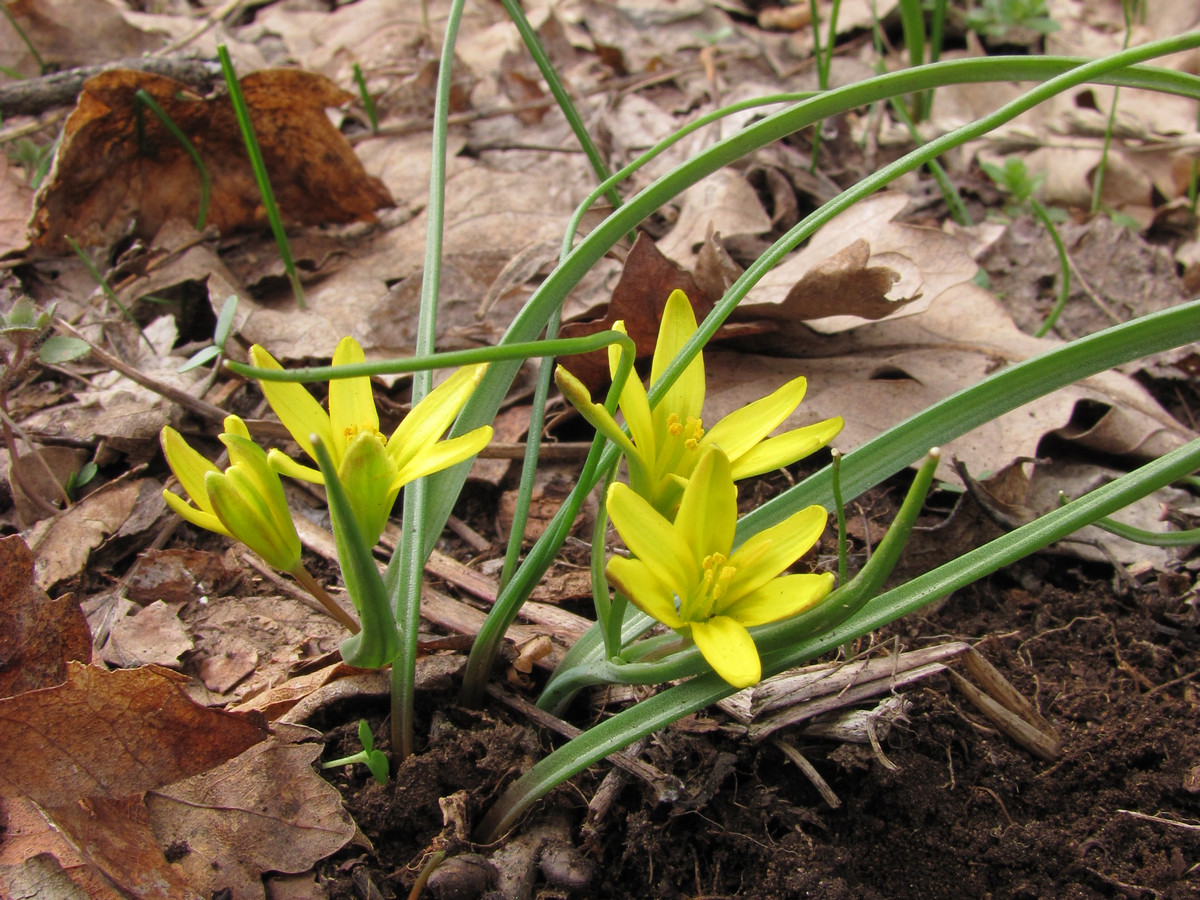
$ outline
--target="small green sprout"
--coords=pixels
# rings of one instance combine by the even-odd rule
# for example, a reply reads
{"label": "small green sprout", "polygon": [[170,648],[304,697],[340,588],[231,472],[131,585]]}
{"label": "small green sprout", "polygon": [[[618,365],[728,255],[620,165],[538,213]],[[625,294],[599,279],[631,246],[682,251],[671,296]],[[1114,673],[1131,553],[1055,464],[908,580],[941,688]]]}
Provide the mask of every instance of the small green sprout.
{"label": "small green sprout", "polygon": [[367,721],[363,719],[359,721],[358,734],[363,750],[351,755],[322,763],[320,768],[325,769],[346,765],[365,763],[369,768],[376,781],[383,786],[387,783],[389,768],[387,757],[383,752],[374,749],[373,735]]}
{"label": "small green sprout", "polygon": [[352,67],[354,80],[359,91],[361,101],[370,124],[372,133],[377,133],[379,129],[378,111],[373,98],[368,90],[362,70],[359,64],[355,62]]}
{"label": "small green sprout", "polygon": [[191,356],[178,370],[181,374],[223,356],[226,342],[230,333],[237,307],[238,299],[236,295],[230,295],[225,300],[215,326],[212,344],[201,349]]}
{"label": "small green sprout", "polygon": [[966,26],[992,41],[1001,41],[1007,38],[1013,29],[1025,29],[1044,35],[1054,32],[1060,27],[1050,16],[1045,0],[982,0],[981,6],[967,13]]}
{"label": "small green sprout", "polygon": [[72,500],[76,499],[79,490],[95,478],[98,473],[98,468],[94,462],[89,460],[79,470],[72,472],[68,477],[64,489]]}

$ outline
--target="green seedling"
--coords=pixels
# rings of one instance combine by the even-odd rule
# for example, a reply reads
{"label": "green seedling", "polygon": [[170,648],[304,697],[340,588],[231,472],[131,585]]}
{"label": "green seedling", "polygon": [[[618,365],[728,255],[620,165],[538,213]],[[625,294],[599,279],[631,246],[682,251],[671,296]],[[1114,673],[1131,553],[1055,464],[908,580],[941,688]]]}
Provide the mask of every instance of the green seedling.
{"label": "green seedling", "polygon": [[157,352],[143,329],[130,310],[120,299],[91,259],[70,235],[63,235],[66,241],[83,264],[106,297],[111,302],[118,308],[126,320],[130,322],[137,330],[139,335],[152,352]]}
{"label": "green seedling", "polygon": [[192,355],[177,371],[182,373],[214,361],[218,367],[224,355],[225,345],[231,330],[238,303],[237,295],[230,295],[225,300],[215,326],[212,344],[202,348]]}
{"label": "green seedling", "polygon": [[367,720],[363,719],[359,721],[358,736],[363,749],[357,753],[337,759],[323,762],[320,768],[327,769],[341,766],[365,763],[378,783],[382,785],[386,785],[389,773],[389,765],[387,757],[383,752],[374,749],[373,736]]}
{"label": "green seedling", "polygon": [[290,248],[280,211],[273,192],[262,154],[242,91],[226,46],[222,43],[217,50],[232,105],[242,133],[243,139],[265,210],[288,278],[300,309],[306,309],[306,302],[303,289]]}
{"label": "green seedling", "polygon": [[26,173],[28,186],[35,190],[39,187],[47,174],[53,162],[57,141],[44,145],[40,145],[27,138],[21,138],[14,142],[10,151],[11,159],[25,169]]}
{"label": "green seedling", "polygon": [[98,468],[94,462],[88,461],[78,470],[70,474],[64,487],[67,494],[72,500],[76,498],[80,489],[93,480],[98,473]]}
{"label": "green seedling", "polygon": [[1043,337],[1052,329],[1063,311],[1070,294],[1070,261],[1063,241],[1055,223],[1056,218],[1062,218],[1061,211],[1048,209],[1034,196],[1045,177],[1044,173],[1031,175],[1023,161],[1010,156],[1001,167],[993,163],[982,163],[981,167],[999,188],[1009,194],[1010,200],[1005,209],[1006,215],[1015,216],[1026,210],[1032,213],[1046,229],[1055,247],[1059,263],[1059,287],[1056,301],[1049,314],[1035,333],[1036,337]]}
{"label": "green seedling", "polygon": [[982,0],[980,6],[969,11],[966,16],[966,24],[968,28],[993,41],[1001,42],[1007,38],[1014,29],[1025,29],[1044,35],[1054,32],[1060,27],[1050,16],[1045,0]]}
{"label": "green seedling", "polygon": [[378,113],[374,99],[368,90],[360,64],[356,62],[352,65],[353,77],[357,86],[362,104],[369,121],[372,133],[377,133],[379,128]]}

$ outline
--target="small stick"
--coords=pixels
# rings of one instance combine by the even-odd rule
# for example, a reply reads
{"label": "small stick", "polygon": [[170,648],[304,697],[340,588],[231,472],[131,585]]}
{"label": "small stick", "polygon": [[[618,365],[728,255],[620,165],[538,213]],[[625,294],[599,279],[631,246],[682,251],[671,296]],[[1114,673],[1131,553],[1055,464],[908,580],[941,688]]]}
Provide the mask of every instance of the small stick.
{"label": "small stick", "polygon": [[830,808],[835,810],[841,807],[841,801],[829,785],[801,752],[790,743],[781,739],[773,742],[784,754],[791,761],[796,764],[817,790]]}

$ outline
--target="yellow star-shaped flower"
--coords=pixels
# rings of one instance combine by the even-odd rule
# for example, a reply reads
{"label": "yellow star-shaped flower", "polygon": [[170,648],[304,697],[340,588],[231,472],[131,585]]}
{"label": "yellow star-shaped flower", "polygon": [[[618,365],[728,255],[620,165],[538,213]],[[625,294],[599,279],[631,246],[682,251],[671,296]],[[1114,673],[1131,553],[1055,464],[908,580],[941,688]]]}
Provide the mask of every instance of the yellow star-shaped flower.
{"label": "yellow star-shaped flower", "polygon": [[808,507],[732,548],[737,518],[737,493],[730,461],[721,448],[709,445],[702,451],[686,485],[673,523],[630,487],[620,483],[610,486],[607,502],[609,516],[634,557],[612,557],[605,570],[611,583],[643,612],[692,639],[716,673],[738,689],[757,683],[761,678],[761,661],[748,628],[796,615],[820,602],[833,588],[833,574],[781,574],[816,543],[825,526],[828,513],[818,505]]}
{"label": "yellow star-shaped flower", "polygon": [[[838,435],[845,422],[838,416],[772,437],[768,437],[797,407],[806,393],[807,379],[798,376],[770,394],[726,416],[709,429],[704,428],[702,409],[705,397],[705,373],[702,355],[697,355],[657,404],[651,409],[646,389],[637,378],[627,380],[618,403],[629,429],[628,437],[603,405],[593,402],[585,386],[560,366],[555,379],[566,397],[596,429],[621,447],[628,463],[630,486],[662,514],[671,516],[687,481],[705,450],[720,445],[730,461],[734,478],[738,480],[788,465],[814,452]],[[657,380],[698,327],[691,305],[684,292],[677,290],[668,297],[652,361],[651,384]],[[609,350],[610,370],[615,374],[619,351],[614,346]],[[625,331],[620,321],[613,328]]]}
{"label": "yellow star-shaped flower", "polygon": [[[330,380],[328,414],[300,384],[266,381],[259,383],[275,413],[305,453],[315,460],[311,439],[314,435],[327,447],[367,546],[374,546],[383,531],[401,486],[463,461],[478,453],[491,439],[492,427],[484,426],[451,440],[438,440],[459,413],[486,370],[486,364],[461,368],[421,400],[387,438],[381,432],[369,376]],[[271,466],[281,474],[316,483],[325,483],[319,469],[297,463],[281,452],[273,449],[267,456]],[[341,339],[332,359],[334,367],[364,361],[362,347],[351,336]],[[262,346],[251,347],[252,362],[260,368],[283,368]]]}

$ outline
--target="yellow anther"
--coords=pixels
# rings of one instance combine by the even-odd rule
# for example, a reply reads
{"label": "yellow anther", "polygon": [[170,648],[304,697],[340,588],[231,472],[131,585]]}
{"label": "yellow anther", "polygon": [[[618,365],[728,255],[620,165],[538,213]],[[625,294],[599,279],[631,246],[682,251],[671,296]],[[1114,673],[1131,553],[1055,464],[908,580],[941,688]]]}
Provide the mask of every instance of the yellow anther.
{"label": "yellow anther", "polygon": [[668,415],[667,424],[667,431],[673,436],[677,437],[683,433],[684,427],[678,415],[674,413]]}

